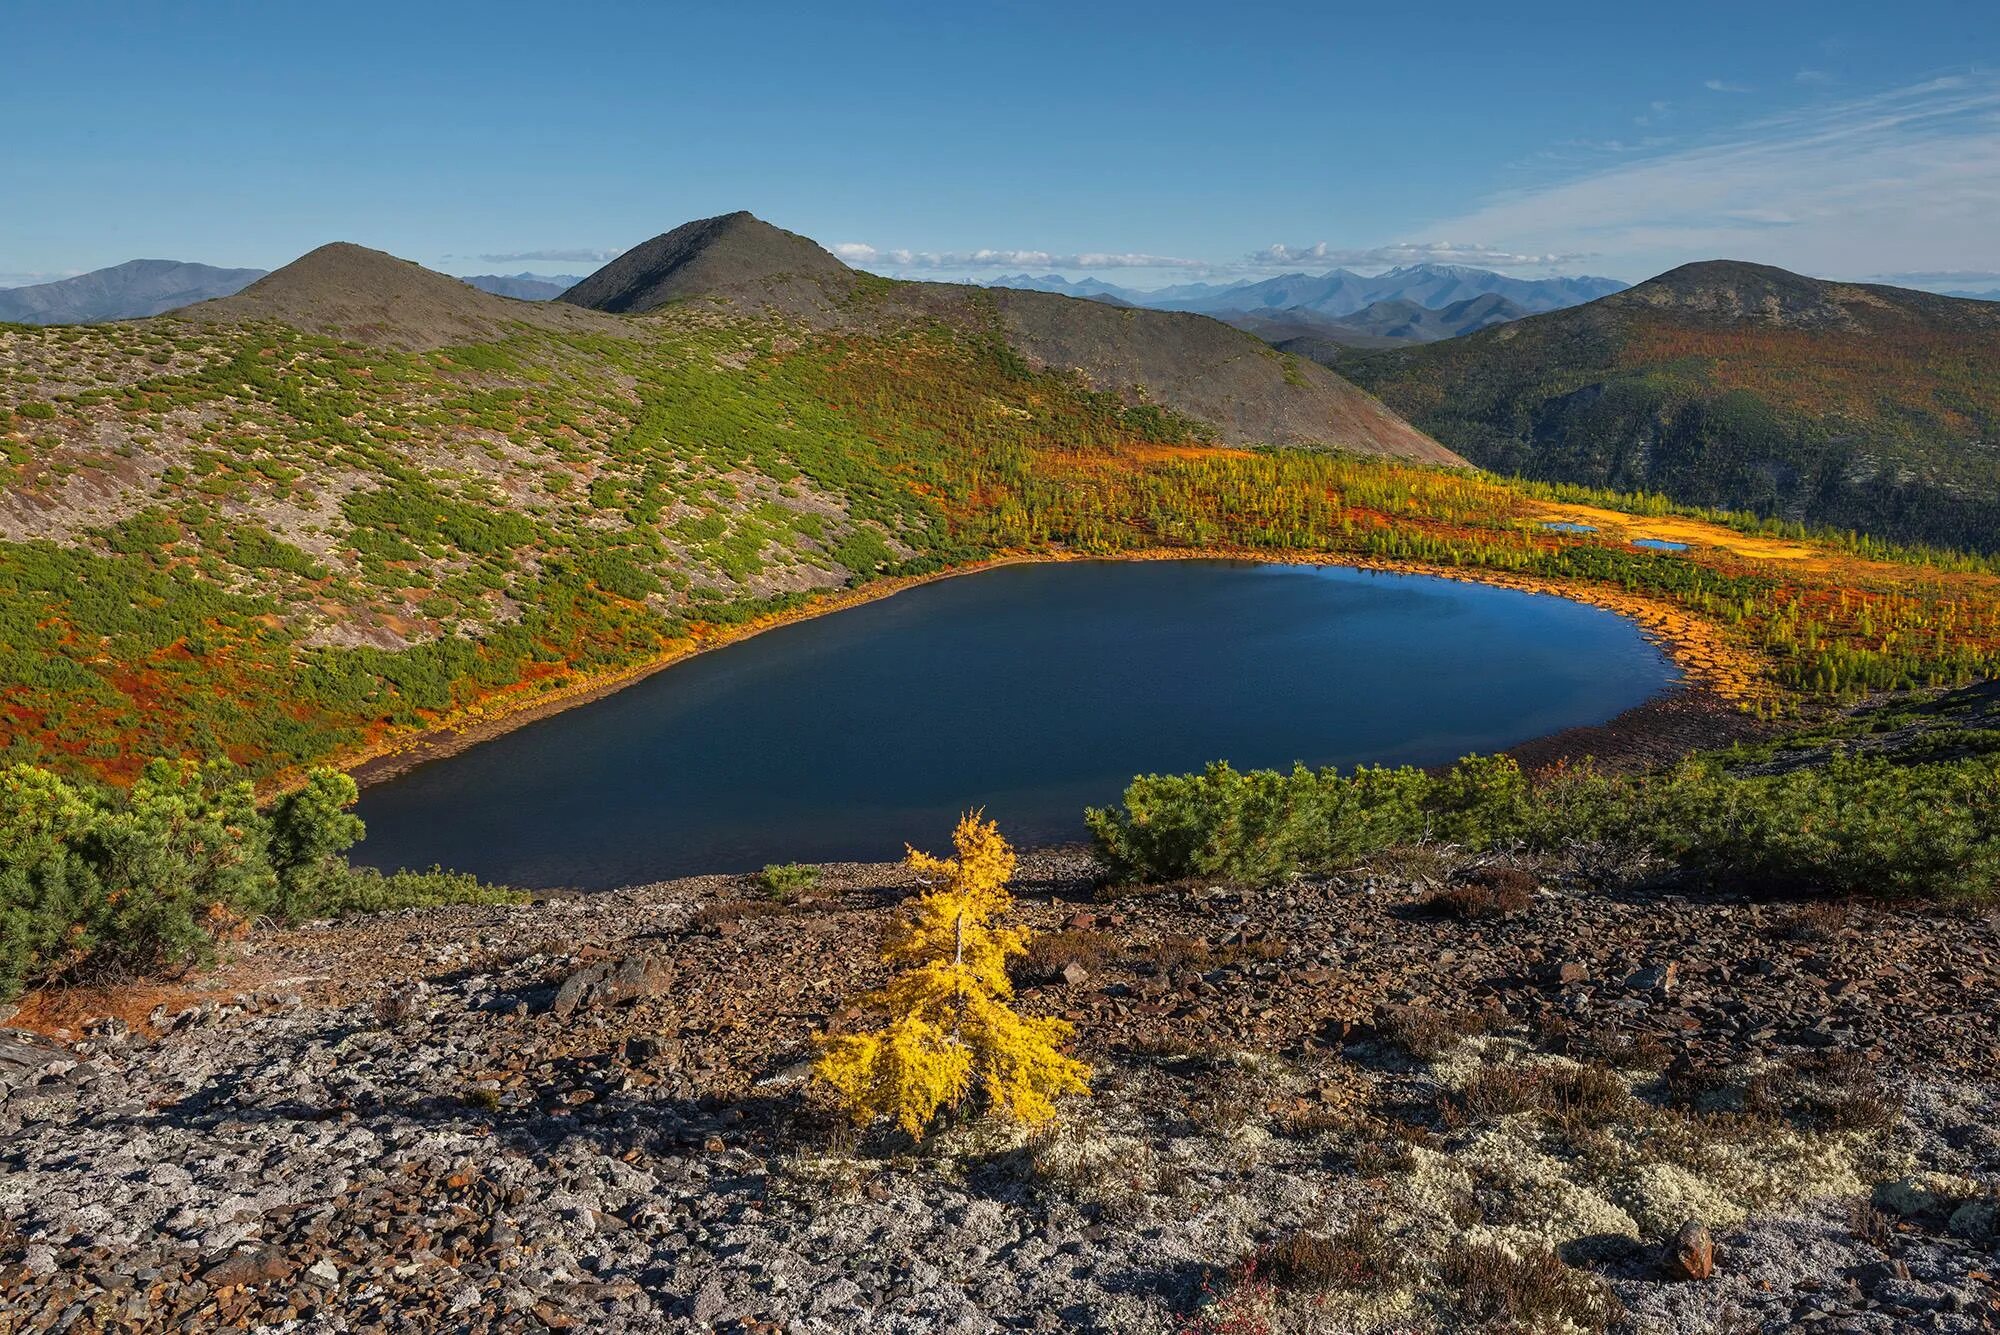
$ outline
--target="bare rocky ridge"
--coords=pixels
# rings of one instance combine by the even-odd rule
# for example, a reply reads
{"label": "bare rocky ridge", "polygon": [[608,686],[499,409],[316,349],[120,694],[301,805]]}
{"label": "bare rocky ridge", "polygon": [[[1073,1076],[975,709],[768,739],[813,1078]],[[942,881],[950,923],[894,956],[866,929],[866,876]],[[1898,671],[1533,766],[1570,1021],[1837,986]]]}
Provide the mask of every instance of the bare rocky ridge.
{"label": "bare rocky ridge", "polygon": [[561,303],[621,314],[643,313],[692,297],[724,297],[749,307],[802,314],[814,308],[833,309],[849,295],[860,276],[816,243],[741,212],[690,222],[630,249],[558,297]]}
{"label": "bare rocky ridge", "polygon": [[2000,330],[2000,305],[1890,286],[1828,281],[1807,277],[1776,267],[1745,262],[1716,260],[1690,263],[1592,304],[1606,311],[1644,310],[1725,327],[1747,326],[1797,330],[1894,333],[1906,329]]}
{"label": "bare rocky ridge", "polygon": [[1040,292],[1000,289],[992,290],[1010,344],[1037,364],[1078,368],[1099,388],[1120,391],[1136,388],[1144,397],[1216,426],[1223,441],[1234,444],[1323,445],[1447,465],[1463,465],[1463,460],[1364,392],[1313,361],[1276,352],[1260,340],[1206,316],[1128,308]]}
{"label": "bare rocky ridge", "polygon": [[409,348],[430,348],[502,337],[516,323],[559,328],[618,328],[615,321],[551,302],[518,301],[483,292],[460,281],[382,252],[338,241],[320,247],[254,283],[236,295],[193,305],[175,313],[176,317],[208,322],[271,321],[368,343]]}
{"label": "bare rocky ridge", "polygon": [[[801,1086],[809,1035],[878,974],[876,936],[912,881],[896,866],[832,866],[815,898],[778,906],[742,877],[712,877],[517,908],[428,910],[251,937],[225,972],[135,1033],[110,1020],[60,1050],[22,1044],[25,1077],[0,1104],[0,1307],[33,1331],[82,1320],[127,1329],[568,1329],[597,1331],[1456,1330],[1476,1325],[1429,1259],[1453,1237],[1559,1247],[1617,1297],[1617,1332],[1984,1330],[1994,1321],[2000,1147],[1992,1117],[2000,1057],[1984,999],[2000,981],[2000,934],[1990,916],[1942,923],[1926,909],[1804,907],[1646,888],[1606,893],[1583,864],[1469,864],[1446,851],[1261,892],[1201,883],[1099,900],[1089,859],[1059,850],[1028,855],[1016,887],[1022,920],[1049,936],[1016,976],[1022,1006],[1074,1019],[1097,1089],[1052,1132],[1023,1138],[981,1122],[942,1131],[915,1152],[890,1134],[847,1134]],[[1398,1284],[1360,1290],[1266,1286],[1238,1263],[1295,1234],[1340,1236],[1364,1218],[1407,1255]],[[1536,886],[1522,909],[1491,918],[1451,918],[1425,905],[1434,887],[1506,875]],[[1588,1072],[1595,1110],[1495,1112],[1494,1095]],[[1706,1280],[1675,1279],[1686,1252],[1715,1266]]]}

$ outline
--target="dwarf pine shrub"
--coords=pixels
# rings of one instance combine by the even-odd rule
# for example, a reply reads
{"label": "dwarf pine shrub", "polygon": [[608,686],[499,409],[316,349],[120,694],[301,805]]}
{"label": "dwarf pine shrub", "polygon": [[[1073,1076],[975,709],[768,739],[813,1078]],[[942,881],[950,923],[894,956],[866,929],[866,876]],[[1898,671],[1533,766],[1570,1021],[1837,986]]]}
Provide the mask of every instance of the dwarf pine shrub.
{"label": "dwarf pine shrub", "polygon": [[0,766],[0,1001],[48,978],[86,968],[154,975],[206,964],[220,935],[258,916],[298,919],[434,903],[512,901],[520,894],[444,872],[382,874],[350,867],[344,854],[364,833],[362,822],[347,810],[358,794],[352,778],[334,770],[314,769],[300,788],[261,811],[248,778],[227,764],[154,760],[126,791],[78,785],[32,765]]}
{"label": "dwarf pine shrub", "polygon": [[1116,877],[1158,881],[1207,876],[1264,884],[1296,874],[1332,870],[1390,848],[1434,841],[1476,851],[1503,847],[1552,852],[1577,843],[1608,845],[1657,857],[1714,884],[1746,889],[1935,898],[1987,898],[2000,891],[2000,758],[1986,754],[1936,761],[1841,755],[1821,764],[1771,773],[1735,773],[1714,757],[1698,757],[1653,774],[1615,778],[1580,768],[1531,779],[1505,757],[1470,757],[1439,775],[1411,768],[1239,772],[1219,763],[1196,775],[1140,777],[1128,787],[1123,805],[1085,813],[1100,857]]}
{"label": "dwarf pine shrub", "polygon": [[817,889],[823,873],[819,867],[807,863],[767,864],[758,875],[757,880],[762,889],[774,899],[784,902]]}

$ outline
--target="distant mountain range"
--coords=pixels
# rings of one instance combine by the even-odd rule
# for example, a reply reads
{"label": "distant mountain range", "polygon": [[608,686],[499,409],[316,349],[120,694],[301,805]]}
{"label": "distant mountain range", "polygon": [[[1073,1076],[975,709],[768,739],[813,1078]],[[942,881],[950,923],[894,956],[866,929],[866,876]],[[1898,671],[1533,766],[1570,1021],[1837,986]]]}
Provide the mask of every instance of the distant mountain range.
{"label": "distant mountain range", "polygon": [[1736,508],[1882,535],[1994,551],[2000,539],[2000,304],[1901,288],[1818,280],[1761,264],[1715,261],[1690,264],[1598,301],[1423,346],[1345,352],[1339,370],[1446,444],[1482,466],[1548,480],[1661,492],[1685,502]]}
{"label": "distant mountain range", "polygon": [[524,272],[512,275],[484,275],[462,276],[460,280],[478,289],[496,295],[530,301],[551,300],[583,280],[580,275],[541,275]]}
{"label": "distant mountain range", "polygon": [[1049,292],[1081,298],[1109,296],[1127,304],[1141,305],[1150,304],[1137,298],[1153,294],[1135,293],[1094,278],[1071,281],[1053,273],[1036,277],[1023,273],[998,278],[990,281],[987,286]]}
{"label": "distant mountain range", "polygon": [[85,323],[148,317],[204,300],[232,295],[266,274],[265,270],[224,268],[179,261],[139,259],[54,282],[0,290],[0,321],[29,324]]}
{"label": "distant mountain range", "polygon": [[1342,268],[1318,275],[1299,273],[1222,285],[1196,283],[1149,291],[1123,288],[1092,277],[1070,281],[1055,274],[1017,274],[996,279],[989,285],[1048,292],[1121,304],[1207,314],[1257,334],[1281,348],[1332,365],[1346,348],[1429,341],[1457,336],[1526,315],[1574,306],[1624,289],[1626,285],[1614,279],[1584,276],[1521,279],[1482,269],[1446,264],[1418,264],[1367,277]]}
{"label": "distant mountain range", "polygon": [[1055,292],[1077,297],[1112,296],[1133,305],[1210,314],[1302,309],[1338,319],[1383,301],[1406,301],[1432,311],[1483,295],[1500,295],[1530,314],[1577,305],[1624,289],[1627,285],[1614,279],[1588,276],[1524,279],[1460,265],[1417,264],[1369,276],[1338,268],[1319,275],[1292,273],[1261,280],[1219,285],[1198,283],[1153,290],[1127,289],[1093,277],[1071,281],[1051,273],[1037,277],[1021,274],[994,279],[989,285]]}
{"label": "distant mountain range", "polygon": [[1355,349],[1383,348],[1412,343],[1425,343],[1459,336],[1523,317],[1529,313],[1506,297],[1489,293],[1433,309],[1402,298],[1379,301],[1340,319],[1332,319],[1301,306],[1268,312],[1236,312],[1216,316],[1273,344],[1278,350],[1307,357],[1333,368]]}

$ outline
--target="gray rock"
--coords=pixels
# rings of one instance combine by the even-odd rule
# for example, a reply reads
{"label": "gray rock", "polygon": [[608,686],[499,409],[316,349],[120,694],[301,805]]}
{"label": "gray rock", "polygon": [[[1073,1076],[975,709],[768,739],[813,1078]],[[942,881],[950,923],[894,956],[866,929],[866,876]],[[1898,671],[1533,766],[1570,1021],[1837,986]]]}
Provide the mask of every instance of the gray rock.
{"label": "gray rock", "polygon": [[651,955],[631,954],[614,961],[605,961],[583,967],[570,974],[560,986],[550,1006],[551,1012],[559,1018],[567,1018],[580,1009],[621,1005],[664,994],[673,982],[674,972],[670,961]]}

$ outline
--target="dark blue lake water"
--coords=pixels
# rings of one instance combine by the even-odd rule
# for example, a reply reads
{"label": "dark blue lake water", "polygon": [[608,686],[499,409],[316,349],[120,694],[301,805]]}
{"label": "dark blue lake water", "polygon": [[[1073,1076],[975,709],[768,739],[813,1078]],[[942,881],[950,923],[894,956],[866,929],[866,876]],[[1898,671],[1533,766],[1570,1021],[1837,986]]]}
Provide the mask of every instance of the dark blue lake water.
{"label": "dark blue lake water", "polygon": [[1440,579],[1317,567],[1210,561],[1027,564],[936,582],[869,605],[774,630],[687,661],[606,698],[541,721],[366,790],[358,809],[369,829],[358,859],[381,867],[443,865],[529,888],[602,888],[695,873],[753,870],[769,862],[897,858],[907,842],[940,849],[961,809],[982,805],[1020,845],[1080,839],[1082,808],[1114,802],[1134,773],[1191,771],[1216,758],[1248,767],[1442,762],[1609,718],[1672,687],[1679,675],[1626,619],[1568,600]]}

